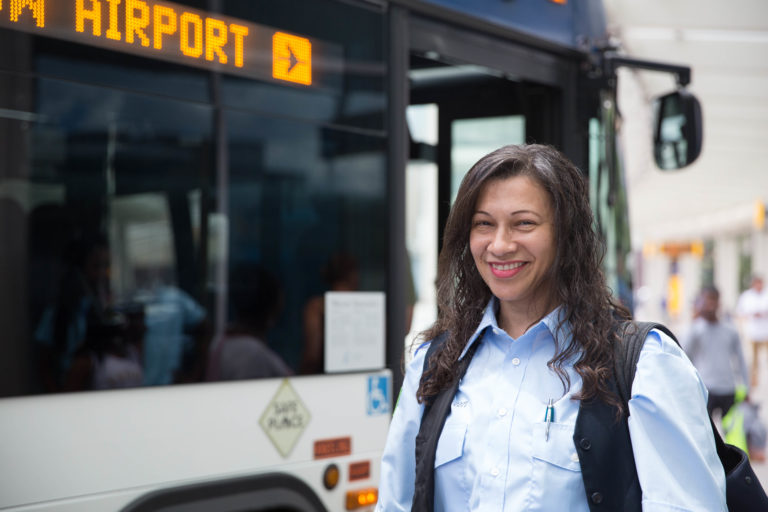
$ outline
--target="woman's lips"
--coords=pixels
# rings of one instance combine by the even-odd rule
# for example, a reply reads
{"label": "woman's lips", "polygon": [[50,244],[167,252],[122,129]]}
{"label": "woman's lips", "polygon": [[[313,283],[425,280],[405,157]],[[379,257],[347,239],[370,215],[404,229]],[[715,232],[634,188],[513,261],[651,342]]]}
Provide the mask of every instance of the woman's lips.
{"label": "woman's lips", "polygon": [[527,262],[517,262],[505,263],[491,262],[489,264],[492,274],[497,277],[502,278],[508,278],[513,276],[520,272]]}

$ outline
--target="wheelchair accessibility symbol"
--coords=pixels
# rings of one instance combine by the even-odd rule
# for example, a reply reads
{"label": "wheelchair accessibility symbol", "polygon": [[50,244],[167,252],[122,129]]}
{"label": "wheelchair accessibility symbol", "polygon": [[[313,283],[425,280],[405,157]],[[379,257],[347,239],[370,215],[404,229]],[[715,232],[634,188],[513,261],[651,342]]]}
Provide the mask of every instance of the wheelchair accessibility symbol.
{"label": "wheelchair accessibility symbol", "polygon": [[389,377],[385,376],[370,376],[368,379],[367,402],[367,415],[379,415],[389,413],[390,409],[389,382]]}

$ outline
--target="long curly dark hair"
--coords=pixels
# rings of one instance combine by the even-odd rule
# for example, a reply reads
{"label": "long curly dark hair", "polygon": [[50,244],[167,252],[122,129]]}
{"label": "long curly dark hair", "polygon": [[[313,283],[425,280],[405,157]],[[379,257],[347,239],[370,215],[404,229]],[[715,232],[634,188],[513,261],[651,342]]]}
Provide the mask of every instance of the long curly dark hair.
{"label": "long curly dark hair", "polygon": [[421,338],[429,340],[445,335],[445,341],[422,376],[417,393],[418,401],[423,402],[436,395],[456,378],[457,361],[468,340],[477,328],[492,294],[477,270],[469,245],[471,222],[479,195],[489,182],[516,176],[528,176],[546,190],[554,213],[556,253],[552,267],[542,281],[552,283],[550,304],[562,306],[561,324],[568,322],[572,333],[571,341],[563,347],[556,338],[556,352],[547,365],[557,373],[566,390],[570,387],[570,380],[563,366],[575,359],[574,368],[583,380],[581,392],[573,398],[584,400],[597,398],[622,410],[620,398],[609,390],[607,382],[613,373],[614,345],[618,340],[613,328],[618,320],[631,318],[629,311],[613,300],[601,268],[605,247],[595,230],[586,181],[580,171],[562,153],[550,146],[533,144],[505,146],[483,157],[472,167],[463,180],[446,224],[442,249],[439,258],[437,283],[438,319],[431,328],[421,333]]}

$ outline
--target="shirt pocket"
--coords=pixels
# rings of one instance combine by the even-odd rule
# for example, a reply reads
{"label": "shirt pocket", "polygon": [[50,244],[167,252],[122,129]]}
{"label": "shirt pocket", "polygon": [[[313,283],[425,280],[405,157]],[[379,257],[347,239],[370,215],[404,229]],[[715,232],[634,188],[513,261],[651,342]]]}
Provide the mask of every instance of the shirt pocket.
{"label": "shirt pocket", "polygon": [[467,425],[460,423],[452,423],[446,422],[440,436],[436,449],[435,464],[435,468],[439,467],[462,457],[464,448],[464,443],[466,435]]}
{"label": "shirt pocket", "polygon": [[570,471],[580,471],[580,466],[578,457],[573,440],[573,434],[575,426],[571,424],[551,423],[548,436],[546,430],[546,423],[543,422],[534,424],[533,441],[533,459]]}
{"label": "shirt pocket", "polygon": [[546,431],[546,423],[540,422],[533,425],[532,460],[532,468],[530,492],[531,510],[560,510],[565,502],[569,503],[569,512],[588,511],[586,499],[573,503],[575,496],[584,496],[584,487],[579,460],[573,440],[574,424],[566,423],[551,423],[548,437]]}
{"label": "shirt pocket", "polygon": [[467,424],[463,422],[452,422],[448,420],[441,433],[436,450],[434,475],[435,475],[434,510],[467,510],[466,505],[469,499],[469,489],[467,478],[467,467],[464,452]]}

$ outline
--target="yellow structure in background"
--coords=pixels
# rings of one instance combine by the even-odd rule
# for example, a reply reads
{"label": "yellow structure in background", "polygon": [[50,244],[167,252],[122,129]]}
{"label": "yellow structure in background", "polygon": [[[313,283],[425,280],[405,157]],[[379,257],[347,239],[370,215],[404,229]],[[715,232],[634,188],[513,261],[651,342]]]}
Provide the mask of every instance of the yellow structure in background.
{"label": "yellow structure in background", "polygon": [[689,254],[699,259],[703,258],[705,252],[704,243],[698,239],[694,241],[678,242],[667,242],[660,244],[646,243],[643,248],[643,253],[646,258],[654,257],[658,254],[670,257],[670,268],[669,277],[667,282],[666,303],[666,308],[668,315],[672,318],[677,318],[680,314],[683,308],[684,288],[684,284],[678,269],[678,259],[685,254]]}
{"label": "yellow structure in background", "polygon": [[756,230],[762,230],[765,225],[765,203],[758,199],[755,203],[753,218],[753,225]]}
{"label": "yellow structure in background", "polygon": [[670,317],[676,318],[681,313],[682,299],[682,278],[676,273],[670,276],[668,281],[667,304],[667,311]]}

